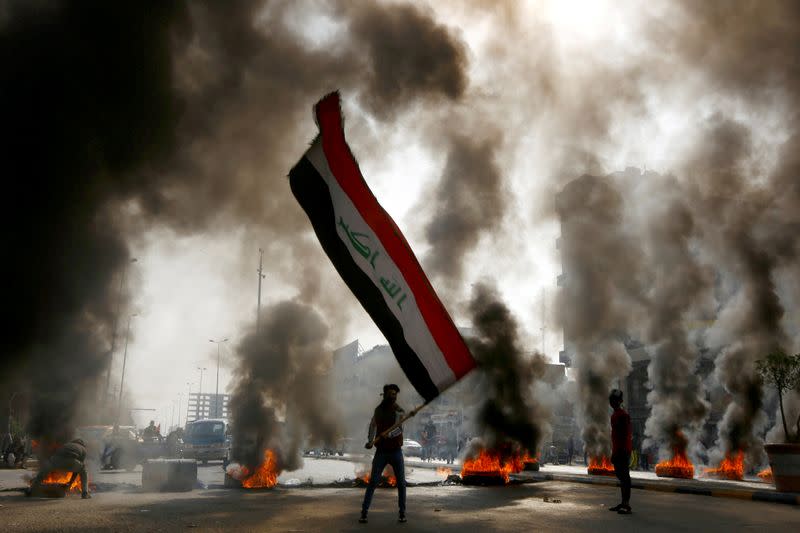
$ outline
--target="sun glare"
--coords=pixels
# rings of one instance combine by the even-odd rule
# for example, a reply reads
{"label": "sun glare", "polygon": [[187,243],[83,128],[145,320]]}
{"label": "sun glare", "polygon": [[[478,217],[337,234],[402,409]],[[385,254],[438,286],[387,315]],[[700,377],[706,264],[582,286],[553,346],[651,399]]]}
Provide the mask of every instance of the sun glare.
{"label": "sun glare", "polygon": [[601,43],[608,43],[618,40],[625,40],[630,32],[632,19],[635,14],[630,3],[625,2],[604,0],[532,0],[526,3],[526,11],[540,17],[550,23],[561,41],[566,45],[579,46],[589,46]]}

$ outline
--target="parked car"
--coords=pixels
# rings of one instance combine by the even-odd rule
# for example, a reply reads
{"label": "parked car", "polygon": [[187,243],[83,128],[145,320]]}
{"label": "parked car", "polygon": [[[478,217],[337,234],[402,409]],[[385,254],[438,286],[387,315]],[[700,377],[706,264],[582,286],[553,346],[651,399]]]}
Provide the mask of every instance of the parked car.
{"label": "parked car", "polygon": [[403,446],[404,454],[408,456],[418,457],[422,457],[422,445],[418,442],[414,440],[407,438],[403,440]]}

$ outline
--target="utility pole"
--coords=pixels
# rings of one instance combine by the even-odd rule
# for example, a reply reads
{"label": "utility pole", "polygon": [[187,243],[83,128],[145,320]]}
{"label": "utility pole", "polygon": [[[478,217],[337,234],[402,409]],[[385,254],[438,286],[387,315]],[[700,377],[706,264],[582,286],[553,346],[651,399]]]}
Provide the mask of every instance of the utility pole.
{"label": "utility pole", "polygon": [[545,289],[542,289],[542,299],[541,310],[542,314],[541,317],[541,327],[542,349],[542,355],[545,355],[546,335],[546,294]]}
{"label": "utility pole", "polygon": [[256,332],[260,331],[260,319],[261,299],[261,295],[262,279],[266,277],[263,273],[263,249],[259,248],[260,260],[259,258],[258,279],[258,290],[257,307],[257,311]]}
{"label": "utility pole", "polygon": [[137,258],[133,258],[127,263],[126,263],[121,276],[118,290],[117,307],[114,318],[112,330],[112,335],[106,379],[105,396],[108,397],[109,393],[111,369],[115,348],[118,324],[122,300],[122,291],[128,267],[131,264],[137,262]]}
{"label": "utility pole", "polygon": [[218,353],[216,373],[216,384],[214,404],[214,417],[220,417],[221,415],[219,407],[219,379],[220,357],[220,345],[228,341],[228,338],[226,338],[218,341],[213,339],[209,339],[209,342],[216,344],[218,349]]}
{"label": "utility pole", "polygon": [[128,321],[126,330],[125,343],[122,372],[121,377],[118,400],[117,412],[116,419],[116,424],[118,427],[120,418],[121,410],[121,400],[123,392],[125,372],[126,368],[127,352],[128,342],[129,338],[130,326],[132,318],[138,315],[138,313],[133,313],[135,314],[130,315]]}

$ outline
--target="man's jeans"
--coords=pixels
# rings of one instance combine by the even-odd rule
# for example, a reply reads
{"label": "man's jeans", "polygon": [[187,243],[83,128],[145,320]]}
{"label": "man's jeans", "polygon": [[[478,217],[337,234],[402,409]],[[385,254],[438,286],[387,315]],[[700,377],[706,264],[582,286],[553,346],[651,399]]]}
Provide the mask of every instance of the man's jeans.
{"label": "man's jeans", "polygon": [[615,474],[620,483],[622,503],[626,505],[629,505],[631,493],[631,485],[632,485],[629,468],[630,460],[630,455],[623,453],[612,457],[612,462],[615,469]]}
{"label": "man's jeans", "polygon": [[373,458],[372,467],[369,484],[366,490],[362,506],[362,513],[366,514],[370,506],[375,489],[380,482],[383,471],[387,464],[391,464],[397,480],[399,512],[404,515],[406,506],[406,484],[404,472],[404,460],[401,448],[396,450],[388,451],[377,450]]}

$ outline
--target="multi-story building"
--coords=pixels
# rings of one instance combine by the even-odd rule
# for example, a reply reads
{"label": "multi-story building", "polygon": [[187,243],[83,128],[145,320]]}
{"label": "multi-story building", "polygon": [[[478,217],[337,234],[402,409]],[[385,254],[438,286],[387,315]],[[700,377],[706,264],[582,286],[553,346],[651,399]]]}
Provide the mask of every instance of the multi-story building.
{"label": "multi-story building", "polygon": [[188,398],[187,419],[189,422],[200,419],[211,418],[228,418],[229,414],[228,406],[230,398],[230,394],[201,393],[191,393]]}

